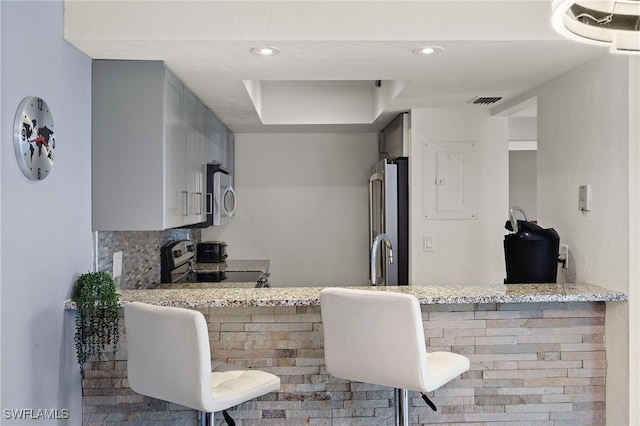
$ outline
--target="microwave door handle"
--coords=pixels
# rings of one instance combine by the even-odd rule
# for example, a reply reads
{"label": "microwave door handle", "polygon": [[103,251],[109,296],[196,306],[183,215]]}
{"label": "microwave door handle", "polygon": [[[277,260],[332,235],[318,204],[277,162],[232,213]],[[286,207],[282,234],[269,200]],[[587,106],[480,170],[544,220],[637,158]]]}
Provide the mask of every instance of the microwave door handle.
{"label": "microwave door handle", "polygon": [[204,194],[205,198],[206,209],[205,214],[209,215],[213,213],[213,194],[209,192],[208,192]]}
{"label": "microwave door handle", "polygon": [[[235,214],[237,197],[234,189],[230,186],[228,186],[225,191],[221,201],[221,203],[227,217],[231,217]],[[227,206],[226,200],[229,193],[232,197],[232,208],[229,210]]]}

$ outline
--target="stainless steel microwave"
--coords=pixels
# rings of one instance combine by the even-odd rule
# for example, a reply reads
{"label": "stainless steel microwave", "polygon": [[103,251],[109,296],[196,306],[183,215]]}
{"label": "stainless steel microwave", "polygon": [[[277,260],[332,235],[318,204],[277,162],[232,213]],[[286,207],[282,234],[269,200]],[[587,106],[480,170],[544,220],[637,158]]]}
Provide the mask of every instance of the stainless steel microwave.
{"label": "stainless steel microwave", "polygon": [[[217,165],[207,165],[208,173],[207,172],[208,180],[210,176],[213,183],[211,192],[212,196],[212,208],[208,211],[212,211],[212,221],[211,225],[215,226],[227,224],[235,214],[237,197],[232,185],[231,177],[228,172]],[[210,167],[213,169],[211,174],[209,171]],[[208,187],[207,192],[210,192]]]}
{"label": "stainless steel microwave", "polygon": [[204,222],[188,226],[188,228],[203,228],[212,226],[226,225],[234,215],[236,210],[236,194],[232,184],[232,179],[228,172],[218,164],[207,164],[206,169],[206,221]]}

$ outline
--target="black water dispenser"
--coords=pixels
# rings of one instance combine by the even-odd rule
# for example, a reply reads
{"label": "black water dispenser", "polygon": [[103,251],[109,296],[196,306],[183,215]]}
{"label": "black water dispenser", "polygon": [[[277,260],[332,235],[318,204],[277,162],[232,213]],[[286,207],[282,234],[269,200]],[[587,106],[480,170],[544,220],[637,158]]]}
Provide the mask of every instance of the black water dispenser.
{"label": "black water dispenser", "polygon": [[560,237],[553,228],[545,229],[532,222],[519,220],[515,221],[512,216],[511,220],[506,222],[505,228],[513,233],[504,236],[504,247],[506,271],[505,283],[555,283],[556,281]]}

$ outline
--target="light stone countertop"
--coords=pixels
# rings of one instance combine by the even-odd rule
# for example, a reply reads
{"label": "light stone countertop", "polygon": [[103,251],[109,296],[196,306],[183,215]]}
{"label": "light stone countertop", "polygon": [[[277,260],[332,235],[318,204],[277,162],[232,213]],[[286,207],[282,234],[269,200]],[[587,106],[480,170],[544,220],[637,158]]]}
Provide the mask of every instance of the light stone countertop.
{"label": "light stone countertop", "polygon": [[[349,288],[368,289],[372,291],[390,291],[414,294],[423,305],[436,304],[516,303],[627,301],[627,294],[588,284],[484,284],[462,285],[440,285],[381,287],[362,286]],[[227,288],[223,289],[199,288],[123,290],[119,291],[121,304],[134,301],[160,305],[193,308],[220,307],[281,306],[310,306],[319,305],[319,293],[324,287],[286,287],[282,288]],[[65,309],[75,309],[74,303],[68,299],[65,303]]]}

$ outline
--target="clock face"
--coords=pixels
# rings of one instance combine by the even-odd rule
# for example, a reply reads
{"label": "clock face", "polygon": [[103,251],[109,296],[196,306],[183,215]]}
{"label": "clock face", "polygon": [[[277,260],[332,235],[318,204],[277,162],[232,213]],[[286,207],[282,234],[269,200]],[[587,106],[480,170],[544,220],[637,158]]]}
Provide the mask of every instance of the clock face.
{"label": "clock face", "polygon": [[14,148],[18,164],[27,178],[34,180],[43,180],[49,175],[53,165],[55,146],[54,121],[50,109],[44,100],[38,97],[27,97],[19,104],[14,123]]}

